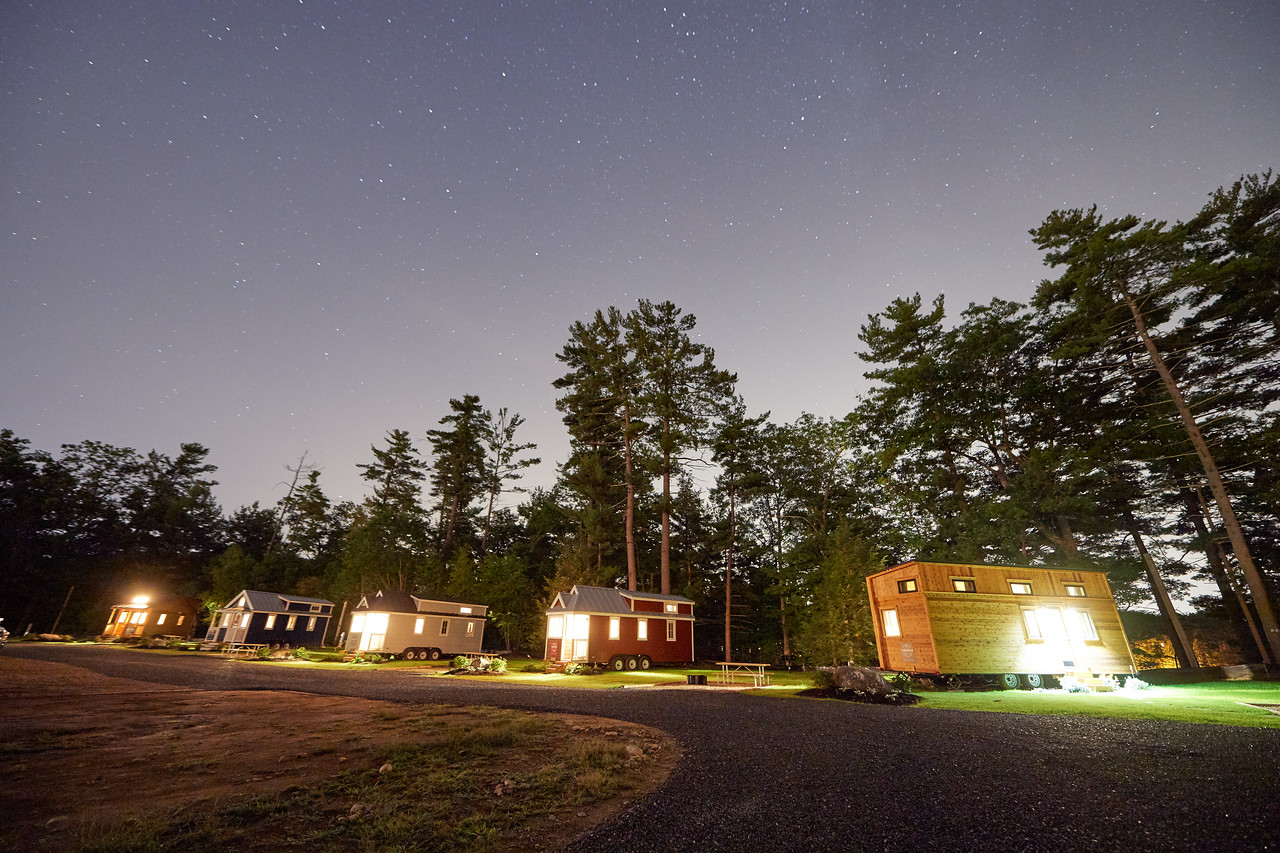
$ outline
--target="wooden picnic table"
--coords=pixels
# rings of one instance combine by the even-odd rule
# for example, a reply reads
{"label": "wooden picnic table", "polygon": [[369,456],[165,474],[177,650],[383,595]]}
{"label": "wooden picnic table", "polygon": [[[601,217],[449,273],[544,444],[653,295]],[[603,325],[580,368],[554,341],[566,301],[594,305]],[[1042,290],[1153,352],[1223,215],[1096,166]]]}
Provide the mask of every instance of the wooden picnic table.
{"label": "wooden picnic table", "polygon": [[726,661],[720,661],[716,663],[721,669],[719,680],[722,684],[736,683],[738,675],[749,676],[753,681],[755,687],[767,686],[770,682],[770,675],[766,670],[769,664]]}

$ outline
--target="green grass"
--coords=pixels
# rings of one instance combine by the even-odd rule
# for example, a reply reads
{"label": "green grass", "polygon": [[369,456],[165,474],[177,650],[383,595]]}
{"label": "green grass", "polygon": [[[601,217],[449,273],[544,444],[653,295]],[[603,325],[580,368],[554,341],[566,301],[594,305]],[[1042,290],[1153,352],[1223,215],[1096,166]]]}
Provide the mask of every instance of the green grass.
{"label": "green grass", "polygon": [[1249,704],[1280,705],[1280,682],[1235,681],[1169,686],[1152,686],[1146,690],[1072,694],[1055,691],[921,691],[922,702],[916,708],[925,710],[940,709],[971,711],[1156,720],[1206,724],[1272,728],[1280,728],[1280,716]]}

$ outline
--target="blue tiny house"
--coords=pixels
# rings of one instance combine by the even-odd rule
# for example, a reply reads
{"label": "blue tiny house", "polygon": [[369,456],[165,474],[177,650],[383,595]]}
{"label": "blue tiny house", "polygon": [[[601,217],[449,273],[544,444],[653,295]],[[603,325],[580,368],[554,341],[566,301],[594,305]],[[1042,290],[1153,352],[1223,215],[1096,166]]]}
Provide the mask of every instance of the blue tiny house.
{"label": "blue tiny house", "polygon": [[206,636],[206,641],[222,645],[239,644],[261,645],[276,648],[317,647],[322,646],[332,615],[333,603],[327,600],[245,589],[232,599],[230,603],[217,611]]}

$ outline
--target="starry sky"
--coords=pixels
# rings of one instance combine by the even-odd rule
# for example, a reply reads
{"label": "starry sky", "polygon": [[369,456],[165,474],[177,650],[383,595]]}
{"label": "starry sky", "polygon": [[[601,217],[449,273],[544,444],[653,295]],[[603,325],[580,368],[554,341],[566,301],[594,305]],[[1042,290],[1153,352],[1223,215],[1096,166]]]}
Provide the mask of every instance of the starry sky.
{"label": "starry sky", "polygon": [[601,308],[669,299],[698,318],[698,336],[738,378],[749,409],[788,422],[803,412],[843,416],[866,389],[856,330],[897,296],[946,294],[951,311],[996,297],[1025,301],[1048,272],[1026,234],[1053,209],[1098,204],[1104,213],[1185,219],[1239,175],[1280,165],[1280,5],[1272,0],[985,0],[981,2],[689,2],[196,0],[2,3],[0,8],[0,423],[47,452],[86,439],[176,455],[182,441],[209,446],[224,510],[282,497],[287,468],[306,452],[331,499],[367,495],[356,468],[394,427],[408,430],[425,453],[427,431],[466,393],[522,414],[544,461],[525,483],[549,486],[568,449],[552,386],[569,325]]}

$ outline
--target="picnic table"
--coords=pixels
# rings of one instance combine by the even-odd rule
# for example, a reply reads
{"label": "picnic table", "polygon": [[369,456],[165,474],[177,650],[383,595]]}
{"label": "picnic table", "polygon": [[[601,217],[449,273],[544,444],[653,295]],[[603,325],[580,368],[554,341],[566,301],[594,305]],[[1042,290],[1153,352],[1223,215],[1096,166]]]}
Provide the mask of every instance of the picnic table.
{"label": "picnic table", "polygon": [[770,682],[770,675],[766,670],[769,664],[726,661],[720,661],[716,664],[722,669],[718,681],[723,684],[736,683],[738,676],[751,677],[755,687],[767,686]]}

